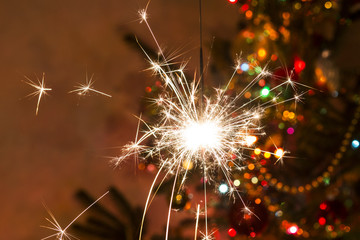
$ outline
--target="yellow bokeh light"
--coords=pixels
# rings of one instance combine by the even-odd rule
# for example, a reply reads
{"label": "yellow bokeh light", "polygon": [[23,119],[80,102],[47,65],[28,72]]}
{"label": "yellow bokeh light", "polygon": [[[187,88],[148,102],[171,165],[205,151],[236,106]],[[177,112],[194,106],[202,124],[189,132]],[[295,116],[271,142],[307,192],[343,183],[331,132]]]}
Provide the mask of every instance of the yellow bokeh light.
{"label": "yellow bokeh light", "polygon": [[283,115],[286,119],[289,115],[289,111],[286,110],[283,112]]}
{"label": "yellow bokeh light", "polygon": [[254,151],[255,154],[258,155],[261,153],[261,149],[260,148],[256,148]]}
{"label": "yellow bokeh light", "polygon": [[176,201],[179,202],[181,202],[182,198],[182,195],[178,194],[176,197]]}
{"label": "yellow bokeh light", "polygon": [[294,112],[290,112],[288,116],[289,119],[294,119],[295,117],[295,113]]}
{"label": "yellow bokeh light", "polygon": [[264,48],[260,48],[257,53],[258,53],[259,58],[262,59],[266,57],[267,53],[265,49]]}
{"label": "yellow bokeh light", "polygon": [[265,152],[264,155],[265,158],[270,158],[271,157],[271,153],[269,152]]}
{"label": "yellow bokeh light", "polygon": [[297,11],[298,10],[302,7],[301,3],[295,3],[294,7]]}
{"label": "yellow bokeh light", "polygon": [[235,184],[233,185],[237,187],[240,186],[241,183],[240,180],[236,179],[233,183]]}
{"label": "yellow bokeh light", "polygon": [[330,9],[333,5],[331,1],[326,1],[328,2],[325,2],[324,6],[326,9]]}

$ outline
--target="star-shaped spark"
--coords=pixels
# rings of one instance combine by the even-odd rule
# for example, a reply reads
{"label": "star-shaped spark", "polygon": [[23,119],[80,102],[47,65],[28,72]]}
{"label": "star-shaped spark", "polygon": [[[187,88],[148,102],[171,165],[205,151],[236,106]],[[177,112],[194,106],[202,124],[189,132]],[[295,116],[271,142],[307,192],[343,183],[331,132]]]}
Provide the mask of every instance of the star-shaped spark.
{"label": "star-shaped spark", "polygon": [[86,80],[85,84],[80,84],[74,87],[76,88],[76,89],[69,92],[70,93],[76,93],[81,96],[84,96],[90,94],[90,92],[92,92],[108,97],[112,97],[112,96],[103,92],[99,91],[92,87],[94,83],[93,78],[94,74],[92,74],[89,80],[88,75],[86,72]]}
{"label": "star-shaped spark", "polygon": [[43,73],[41,81],[40,80],[38,77],[37,80],[38,84],[37,84],[29,78],[26,75],[25,77],[27,81],[24,82],[36,89],[37,90],[32,93],[26,96],[34,96],[38,95],[38,99],[36,109],[36,115],[38,115],[39,108],[40,102],[42,97],[48,94],[47,91],[51,91],[53,89],[49,88],[46,88],[45,85],[45,73]]}
{"label": "star-shaped spark", "polygon": [[108,191],[105,193],[86,208],[78,215],[64,228],[62,228],[60,224],[58,222],[55,217],[48,208],[44,205],[50,217],[45,219],[51,224],[48,226],[40,226],[42,227],[50,230],[55,231],[55,233],[41,239],[42,240],[53,238],[55,238],[58,240],[66,240],[79,239],[74,236],[68,233],[67,231],[72,224],[88,210],[105,196],[110,192]]}

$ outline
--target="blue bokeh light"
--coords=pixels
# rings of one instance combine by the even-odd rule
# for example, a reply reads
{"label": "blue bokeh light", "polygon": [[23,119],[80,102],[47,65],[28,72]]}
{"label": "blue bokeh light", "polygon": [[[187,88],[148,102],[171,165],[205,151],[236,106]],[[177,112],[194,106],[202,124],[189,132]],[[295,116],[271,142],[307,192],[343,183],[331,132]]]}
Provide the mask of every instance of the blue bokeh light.
{"label": "blue bokeh light", "polygon": [[354,149],[358,148],[360,146],[360,142],[359,141],[355,139],[355,140],[352,141],[352,144],[351,144]]}
{"label": "blue bokeh light", "polygon": [[242,63],[240,67],[242,71],[248,71],[249,69],[249,64],[247,63],[243,63],[243,65]]}

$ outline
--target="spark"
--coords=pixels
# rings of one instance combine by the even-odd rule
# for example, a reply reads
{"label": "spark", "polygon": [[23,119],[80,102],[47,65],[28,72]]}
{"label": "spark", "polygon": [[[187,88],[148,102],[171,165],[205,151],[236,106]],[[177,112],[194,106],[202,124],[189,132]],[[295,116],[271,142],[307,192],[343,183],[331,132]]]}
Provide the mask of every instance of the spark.
{"label": "spark", "polygon": [[197,205],[196,220],[195,229],[194,240],[197,240],[198,224],[200,211],[200,204]]}
{"label": "spark", "polygon": [[43,73],[41,81],[37,77],[38,84],[37,84],[29,78],[26,75],[25,77],[27,81],[24,83],[26,83],[36,89],[37,90],[27,96],[34,96],[38,95],[38,99],[36,109],[36,115],[38,115],[39,108],[40,102],[42,97],[48,94],[47,91],[51,91],[53,89],[49,88],[46,88],[45,85],[45,73]]}
{"label": "spark", "polygon": [[204,233],[200,232],[202,236],[201,240],[215,240],[215,235],[214,237],[215,231],[211,232],[210,234],[206,233]]}
{"label": "spark", "polygon": [[[263,67],[259,74],[238,94],[233,97],[226,94],[231,82],[236,78],[236,73],[242,62],[240,58],[236,58],[236,67],[224,89],[215,89],[210,96],[201,96],[200,81],[195,77],[191,82],[186,77],[183,70],[183,65],[178,69],[173,69],[173,65],[168,62],[147,20],[147,7],[139,11],[140,21],[145,23],[155,43],[162,58],[161,62],[154,60],[143,50],[150,64],[150,70],[161,78],[164,84],[164,91],[155,102],[159,108],[159,119],[156,124],[151,125],[141,120],[146,127],[139,138],[139,126],[135,141],[123,147],[121,156],[114,159],[115,165],[119,165],[123,160],[140,155],[146,158],[150,156],[159,159],[160,167],[153,181],[148,194],[143,214],[139,237],[141,239],[145,216],[151,202],[155,195],[154,190],[155,183],[159,180],[161,173],[165,173],[159,186],[168,176],[174,176],[174,180],[171,193],[167,221],[165,240],[167,240],[169,231],[172,200],[177,191],[176,186],[180,190],[185,183],[188,171],[198,168],[203,170],[204,199],[205,231],[203,235],[204,240],[213,239],[212,233],[208,234],[207,211],[207,186],[212,180],[212,173],[219,169],[223,174],[228,186],[232,186],[231,173],[234,169],[242,170],[242,161],[248,157],[247,152],[255,150],[255,143],[259,136],[265,135],[260,124],[266,109],[293,100],[298,101],[305,92],[297,95],[297,86],[303,85],[283,77],[272,75],[267,66]],[[274,96],[268,101],[260,94],[252,99],[245,102],[243,95],[257,83],[261,78],[275,78],[283,82],[269,89],[269,94]],[[294,92],[294,96],[286,99],[280,99],[281,87],[289,85]],[[239,198],[242,203],[245,212],[258,218],[246,205],[239,192],[233,187],[229,193]],[[198,221],[198,211],[195,230],[197,233]],[[152,140],[152,144],[148,146],[145,141]],[[194,166],[188,167],[190,163]]]}
{"label": "spark", "polygon": [[89,80],[88,75],[86,72],[86,80],[85,84],[78,84],[80,85],[76,86],[75,85],[76,89],[69,92],[70,93],[76,93],[81,96],[84,96],[92,92],[108,97],[112,97],[112,96],[103,92],[97,90],[92,87],[94,83],[93,78],[93,73],[90,78]]}
{"label": "spark", "polygon": [[44,205],[50,217],[51,218],[46,218],[50,225],[41,227],[54,231],[55,233],[46,237],[41,239],[42,240],[53,238],[55,238],[58,240],[64,240],[79,239],[74,236],[68,233],[67,232],[68,228],[80,217],[89,209],[110,192],[108,191],[105,193],[96,200],[86,208],[78,215],[64,228],[62,228],[60,224],[58,222],[55,217],[48,208]]}

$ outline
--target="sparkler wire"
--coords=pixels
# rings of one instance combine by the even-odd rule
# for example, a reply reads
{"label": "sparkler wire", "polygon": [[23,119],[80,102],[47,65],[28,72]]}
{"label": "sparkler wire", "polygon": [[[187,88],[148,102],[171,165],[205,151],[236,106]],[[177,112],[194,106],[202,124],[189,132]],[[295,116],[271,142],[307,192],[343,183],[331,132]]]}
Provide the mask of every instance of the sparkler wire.
{"label": "sparkler wire", "polygon": [[202,36],[202,0],[199,0],[199,26],[200,44],[199,54],[200,60],[200,93],[201,97],[200,102],[200,111],[202,111],[203,106],[204,88],[204,80],[203,71],[204,73],[203,66],[203,55]]}

